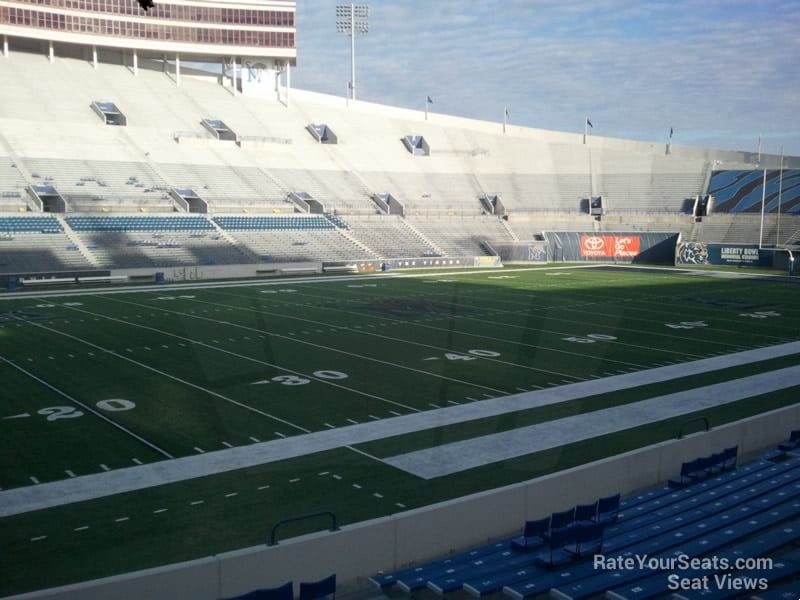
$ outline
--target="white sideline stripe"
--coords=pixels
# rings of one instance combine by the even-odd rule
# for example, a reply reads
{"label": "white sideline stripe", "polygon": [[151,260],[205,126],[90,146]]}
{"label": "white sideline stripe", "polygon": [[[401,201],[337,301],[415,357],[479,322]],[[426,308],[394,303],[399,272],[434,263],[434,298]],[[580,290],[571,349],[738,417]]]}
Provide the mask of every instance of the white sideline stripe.
{"label": "white sideline stripe", "polygon": [[657,397],[641,401],[564,418],[494,434],[487,435],[385,458],[383,462],[424,479],[431,479],[460,472],[464,470],[562,446],[567,440],[571,443],[577,442],[694,412],[723,405],[748,398],[800,385],[800,365]]}
{"label": "white sideline stripe", "polygon": [[[471,403],[334,429],[318,431],[265,442],[133,467],[117,469],[107,473],[99,473],[0,492],[0,517],[123,493],[264,464],[438,427],[517,412],[523,410],[710,372],[764,360],[800,353],[800,341],[785,344],[631,373]],[[767,379],[777,372],[765,373]]]}

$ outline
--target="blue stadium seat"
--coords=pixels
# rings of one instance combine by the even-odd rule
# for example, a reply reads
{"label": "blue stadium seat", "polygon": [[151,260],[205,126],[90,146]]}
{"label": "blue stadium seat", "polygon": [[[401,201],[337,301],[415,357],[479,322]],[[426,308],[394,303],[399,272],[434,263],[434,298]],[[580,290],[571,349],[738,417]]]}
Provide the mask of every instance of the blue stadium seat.
{"label": "blue stadium seat", "polygon": [[595,503],[580,505],[576,505],[574,512],[574,521],[577,525],[583,522],[594,522],[597,520],[598,508],[598,501],[593,502]]}
{"label": "blue stadium seat", "polygon": [[556,567],[572,561],[575,557],[575,553],[568,548],[574,548],[578,538],[577,534],[579,528],[575,527],[563,527],[565,528],[552,529],[547,541],[547,550],[540,552],[535,556],[534,561],[537,565],[549,567]]}
{"label": "blue stadium seat", "polygon": [[788,452],[792,450],[796,449],[800,447],[800,429],[792,431],[788,440],[779,444],[778,449],[783,452]]}
{"label": "blue stadium seat", "polygon": [[620,493],[612,496],[602,498],[598,500],[597,515],[596,519],[599,524],[608,525],[615,522],[618,518],[620,507]]}
{"label": "blue stadium seat", "polygon": [[512,549],[520,551],[526,551],[539,546],[543,544],[545,540],[544,535],[550,530],[550,517],[546,517],[542,519],[526,521],[523,533],[523,535],[512,539],[511,544]]}
{"label": "blue stadium seat", "polygon": [[335,598],[336,586],[336,575],[334,574],[318,581],[312,582],[301,582],[299,592],[299,600],[316,600],[322,598],[329,598],[332,600]]}
{"label": "blue stadium seat", "polygon": [[276,588],[268,588],[255,590],[242,595],[227,598],[223,600],[293,600],[293,583],[290,581]]}

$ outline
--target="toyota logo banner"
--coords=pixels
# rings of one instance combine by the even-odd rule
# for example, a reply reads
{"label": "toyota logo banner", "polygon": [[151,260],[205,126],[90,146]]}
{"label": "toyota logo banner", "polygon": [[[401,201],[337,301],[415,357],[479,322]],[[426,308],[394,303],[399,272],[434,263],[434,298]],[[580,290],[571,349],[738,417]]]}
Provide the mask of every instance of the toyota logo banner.
{"label": "toyota logo banner", "polygon": [[634,258],[640,251],[640,236],[630,236],[624,235],[620,236],[614,235],[581,235],[580,240],[580,253],[581,257]]}

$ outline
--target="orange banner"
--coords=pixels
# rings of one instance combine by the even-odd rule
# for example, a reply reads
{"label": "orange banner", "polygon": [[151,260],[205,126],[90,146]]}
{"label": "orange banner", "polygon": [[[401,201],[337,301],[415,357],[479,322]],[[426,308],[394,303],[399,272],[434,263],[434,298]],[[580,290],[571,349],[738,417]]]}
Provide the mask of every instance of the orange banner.
{"label": "orange banner", "polygon": [[583,235],[580,237],[581,257],[635,257],[640,252],[640,236],[635,236]]}

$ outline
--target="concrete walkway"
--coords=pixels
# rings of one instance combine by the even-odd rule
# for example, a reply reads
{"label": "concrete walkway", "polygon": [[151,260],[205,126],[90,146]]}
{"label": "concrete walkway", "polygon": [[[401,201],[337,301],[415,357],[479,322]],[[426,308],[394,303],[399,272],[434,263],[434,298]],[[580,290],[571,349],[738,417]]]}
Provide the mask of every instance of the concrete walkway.
{"label": "concrete walkway", "polygon": [[[8,516],[157,486],[264,464],[418,431],[495,416],[595,395],[627,389],[788,355],[800,353],[800,341],[626,374],[439,409],[330,430],[321,431],[240,447],[20,488],[0,492],[0,517]],[[556,446],[574,441],[575,431],[567,430],[552,438],[552,444]],[[800,375],[787,372],[786,376],[794,377],[794,383],[787,382],[782,386],[800,385]],[[475,457],[484,464],[497,460],[488,455]],[[640,402],[620,408],[623,412],[635,411]],[[430,451],[436,454],[444,451],[440,445]],[[774,372],[764,375],[765,379],[778,378]],[[743,380],[738,380],[731,385],[737,389]],[[653,413],[647,413],[650,421],[654,419]]]}

